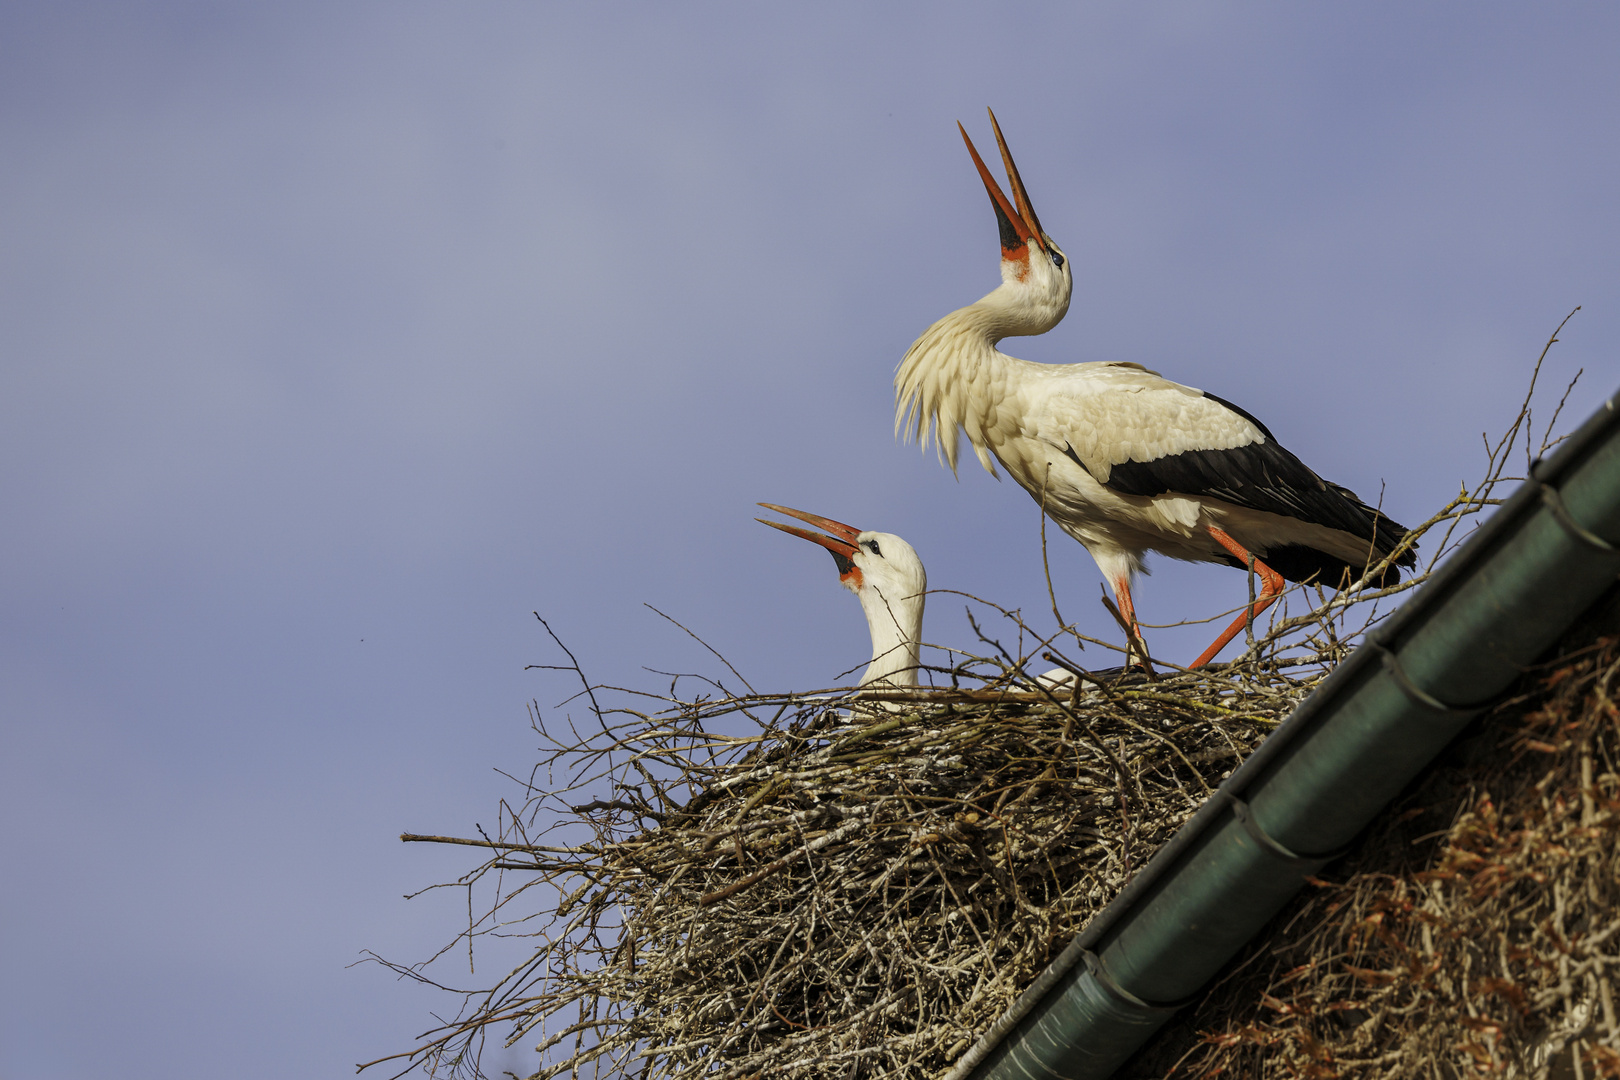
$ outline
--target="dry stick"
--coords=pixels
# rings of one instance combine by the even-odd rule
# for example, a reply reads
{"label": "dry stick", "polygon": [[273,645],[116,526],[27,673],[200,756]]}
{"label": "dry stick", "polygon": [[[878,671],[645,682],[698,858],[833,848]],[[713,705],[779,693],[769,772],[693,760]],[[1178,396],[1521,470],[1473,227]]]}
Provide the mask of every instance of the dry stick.
{"label": "dry stick", "polygon": [[[592,687],[572,653],[550,627],[544,618],[540,617],[536,611],[534,615],[552,639],[570,659],[571,669],[577,674],[592,705],[592,710],[604,732],[608,730],[604,716],[597,701]],[[540,665],[529,665],[525,668],[535,667]]]}
{"label": "dry stick", "polygon": [[1248,596],[1245,623],[1245,654],[1253,649],[1255,642],[1254,625],[1254,604],[1256,599],[1255,584],[1255,556],[1251,553],[1247,557],[1246,577]]}
{"label": "dry stick", "polygon": [[1144,667],[1144,673],[1151,678],[1157,677],[1143,637],[1127,622],[1118,606],[1106,595],[1106,586],[1099,586],[1103,591],[1100,601],[1125,632],[1127,637],[1126,666],[1130,667],[1130,658],[1133,650],[1139,651]]}
{"label": "dry stick", "polygon": [[[1523,412],[1525,428],[1524,452],[1526,465],[1526,477],[1530,476],[1534,467],[1532,452],[1532,444],[1534,440],[1533,429],[1533,411],[1528,394]],[[1543,358],[1553,342],[1557,340],[1558,329],[1554,333],[1543,351]],[[1536,371],[1532,376],[1532,394],[1536,377],[1539,373],[1540,364],[1538,360]],[[1572,311],[1560,325],[1559,330],[1576,311]],[[1549,420],[1548,430],[1553,421]]]}
{"label": "dry stick", "polygon": [[[1488,494],[1500,480],[1507,455],[1522,426],[1527,420],[1531,401],[1534,395],[1542,366],[1552,346],[1559,340],[1558,335],[1573,316],[1582,307],[1576,306],[1560,323],[1546,342],[1534,365],[1524,399],[1517,416],[1495,448],[1491,448],[1488,437],[1485,438],[1487,453],[1486,479],[1476,487],[1473,495]],[[1436,553],[1436,560],[1444,549],[1457,525],[1456,520],[1441,539],[1440,549]]]}
{"label": "dry stick", "polygon": [[1072,626],[1064,620],[1059,610],[1050,570],[1046,534],[1047,509],[1046,504],[1046,496],[1052,463],[1047,461],[1039,500],[1040,512],[1040,535],[1043,570],[1052,612],[1060,633],[1066,628],[1070,629],[1081,651],[1085,650],[1084,642],[1078,634],[1072,631]]}
{"label": "dry stick", "polygon": [[1584,368],[1579,368],[1574,376],[1567,385],[1553,414],[1544,430],[1543,439],[1537,451],[1537,456],[1544,456],[1546,452],[1562,442],[1567,436],[1561,436],[1555,439],[1551,437],[1551,433],[1568,400],[1570,395],[1584,372]]}
{"label": "dry stick", "polygon": [[[947,595],[957,595],[996,611],[1005,617],[1015,622],[1019,620],[1019,613],[1015,610],[1010,610],[994,602],[962,590],[950,589],[929,590],[931,594]],[[1111,651],[1122,653],[1126,651],[1118,645],[1102,639],[1079,634],[1072,629],[1072,624],[1066,624],[1065,629],[1081,643],[1082,647],[1086,644],[1096,645]]]}
{"label": "dry stick", "polygon": [[835,830],[808,842],[788,855],[776,860],[757,871],[721,889],[702,896],[697,902],[700,907],[709,905],[734,895],[774,874],[798,859],[837,843],[859,831],[865,824],[864,820],[858,819],[846,823]]}
{"label": "dry stick", "polygon": [[[1023,653],[1021,641],[1019,658],[1015,658],[999,641],[988,636],[979,625],[969,608],[966,613],[970,625],[980,640],[990,645],[1001,658],[999,662],[1003,672],[1003,678],[998,680],[988,689],[978,693],[998,693],[1015,694],[1021,692],[1010,689],[1016,679],[1039,686],[1039,680],[1029,676],[1025,668],[1030,654]],[[1049,646],[1051,639],[1039,640],[1035,648],[1040,649]]]}
{"label": "dry stick", "polygon": [[727,661],[725,657],[692,631],[676,620],[650,604],[643,604],[648,608],[685,632],[721,661],[743,684],[752,694],[756,692],[750,683]]}
{"label": "dry stick", "polygon": [[587,846],[563,847],[509,843],[482,839],[476,840],[442,836],[401,833],[399,839],[403,842],[424,842],[481,847],[509,851],[526,851],[562,854],[582,854],[595,855],[601,853],[599,848]]}

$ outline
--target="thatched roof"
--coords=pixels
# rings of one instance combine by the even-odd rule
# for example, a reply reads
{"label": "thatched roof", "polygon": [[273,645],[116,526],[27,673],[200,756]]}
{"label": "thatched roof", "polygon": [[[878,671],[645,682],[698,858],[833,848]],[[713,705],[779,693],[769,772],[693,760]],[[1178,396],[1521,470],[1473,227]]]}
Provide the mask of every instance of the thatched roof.
{"label": "thatched roof", "polygon": [[1400,1078],[1620,1076],[1620,1036],[1615,1007],[1620,949],[1620,607],[1612,596],[1549,663],[1526,676],[1521,692],[1478,721],[1464,740],[1402,800],[1390,808],[1351,855],[1328,869],[1214,985],[1121,1074],[1131,1078],[1214,1077],[1379,1080]]}

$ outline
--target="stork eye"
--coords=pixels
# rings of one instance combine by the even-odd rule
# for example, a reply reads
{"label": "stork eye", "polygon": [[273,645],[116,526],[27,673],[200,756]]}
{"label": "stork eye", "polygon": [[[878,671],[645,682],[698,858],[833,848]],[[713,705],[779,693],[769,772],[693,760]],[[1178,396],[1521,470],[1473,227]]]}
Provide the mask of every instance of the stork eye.
{"label": "stork eye", "polygon": [[881,552],[878,543],[874,540],[867,540],[861,544],[866,548],[874,555],[881,557]]}

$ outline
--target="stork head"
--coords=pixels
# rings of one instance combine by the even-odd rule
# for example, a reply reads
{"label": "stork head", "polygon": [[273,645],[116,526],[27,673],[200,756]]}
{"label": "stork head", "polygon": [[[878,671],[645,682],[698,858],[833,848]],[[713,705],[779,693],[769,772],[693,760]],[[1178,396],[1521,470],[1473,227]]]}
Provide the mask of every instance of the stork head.
{"label": "stork head", "polygon": [[1010,306],[1012,318],[1000,330],[1008,336],[1045,333],[1062,319],[1068,308],[1073,286],[1072,271],[1066,256],[1042,229],[992,110],[989,115],[1013,195],[1010,202],[981,158],[961,123],[959,129],[991,200],[998,222],[1001,242],[1003,287],[998,291],[1001,306]]}
{"label": "stork head", "polygon": [[778,505],[761,503],[764,507],[819,527],[824,534],[764,519],[756,520],[826,548],[833,556],[842,584],[857,596],[866,615],[873,644],[873,659],[862,680],[863,685],[882,680],[892,685],[915,685],[926,590],[926,573],[917,552],[903,539],[893,534],[860,530],[827,518]]}
{"label": "stork head", "polygon": [[881,593],[891,605],[913,601],[920,610],[926,590],[926,574],[919,556],[905,540],[893,534],[860,530],[831,519],[774,504],[759,503],[764,507],[820,527],[826,534],[764,519],[756,519],[762,523],[818,544],[831,552],[844,586],[858,596],[874,591]]}

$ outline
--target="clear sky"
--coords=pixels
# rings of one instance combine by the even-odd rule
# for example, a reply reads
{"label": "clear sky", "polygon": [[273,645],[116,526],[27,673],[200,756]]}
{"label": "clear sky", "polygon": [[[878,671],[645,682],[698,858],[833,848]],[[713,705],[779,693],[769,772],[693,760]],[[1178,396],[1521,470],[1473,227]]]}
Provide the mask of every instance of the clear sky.
{"label": "clear sky", "polygon": [[[464,896],[401,897],[472,865],[468,852],[399,844],[400,830],[470,834],[534,759],[526,703],[552,714],[570,685],[524,665],[560,659],[531,613],[544,614],[596,680],[654,688],[653,668],[719,673],[718,663],[644,602],[691,626],[761,689],[821,687],[868,656],[863,622],[824,553],[751,522],[761,499],[904,535],[926,559],[931,582],[1044,615],[1038,517],[1030,498],[965,462],[960,478],[892,436],[891,372],[929,322],[997,283],[996,223],[954,126],[991,145],[984,106],[996,107],[1044,225],[1074,260],[1076,299],[1062,327],[1004,347],[1032,361],[1133,360],[1244,405],[1316,470],[1413,523],[1481,472],[1480,432],[1505,426],[1543,340],[1580,303],[1549,365],[1555,382],[1586,366],[1573,420],[1615,388],[1620,337],[1620,8],[1599,4],[1358,3],[593,5],[523,2],[176,4],[17,1],[0,7],[0,513],[0,1078],[336,1077],[407,1042],[452,1002],[356,961],[364,950],[421,960],[456,932]],[[1208,616],[1243,600],[1242,574],[1160,562],[1136,592],[1146,622]],[[1111,634],[1090,556],[1055,536],[1053,577],[1066,613],[1093,634]],[[928,639],[971,644],[959,599],[930,602]],[[1186,661],[1214,631],[1149,631],[1157,652]],[[437,965],[444,981],[472,987],[505,971],[458,956]]]}

